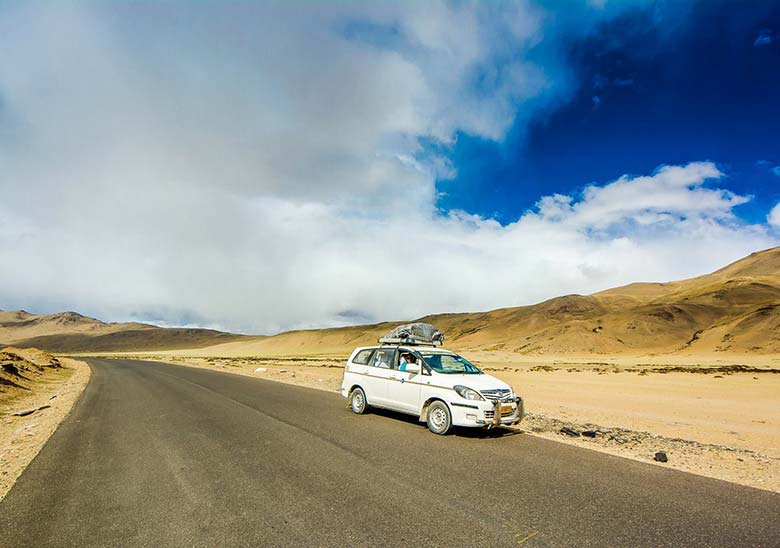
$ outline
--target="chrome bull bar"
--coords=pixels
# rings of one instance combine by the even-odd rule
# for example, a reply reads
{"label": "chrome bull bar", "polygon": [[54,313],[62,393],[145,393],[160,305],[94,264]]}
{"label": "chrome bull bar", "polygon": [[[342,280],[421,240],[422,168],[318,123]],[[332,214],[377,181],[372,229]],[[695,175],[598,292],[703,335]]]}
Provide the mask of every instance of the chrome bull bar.
{"label": "chrome bull bar", "polygon": [[512,400],[508,401],[493,400],[493,417],[491,421],[487,426],[489,428],[493,428],[501,426],[501,422],[504,417],[501,416],[501,406],[509,403],[516,403],[516,408],[513,414],[508,417],[513,419],[510,424],[517,424],[525,417],[523,398],[518,396]]}

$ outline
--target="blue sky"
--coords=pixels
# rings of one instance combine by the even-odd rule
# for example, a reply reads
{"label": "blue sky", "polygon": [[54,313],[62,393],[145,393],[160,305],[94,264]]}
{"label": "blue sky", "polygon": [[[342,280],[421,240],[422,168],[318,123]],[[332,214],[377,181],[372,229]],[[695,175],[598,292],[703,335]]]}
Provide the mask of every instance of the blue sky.
{"label": "blue sky", "polygon": [[585,294],[635,281],[664,281],[702,274],[780,241],[779,146],[780,18],[777,3],[625,0],[509,1],[234,2],[177,0],[162,2],[0,2],[0,253],[10,268],[0,269],[0,309],[45,313],[70,309],[112,321],[133,320],[214,327],[250,333],[412,318],[432,313],[483,310],[528,304],[564,294]]}
{"label": "blue sky", "polygon": [[780,163],[780,6],[775,2],[711,2],[697,2],[681,22],[668,21],[679,16],[655,5],[639,7],[597,27],[591,36],[566,44],[571,69],[575,76],[571,97],[537,114],[529,125],[521,119],[501,142],[460,134],[452,156],[458,173],[454,179],[437,181],[443,194],[438,203],[443,209],[460,208],[510,222],[535,204],[539,196],[557,192],[570,193],[591,182],[609,182],[618,174],[644,174],[661,164],[677,164],[697,160],[711,160],[729,172],[721,186],[755,198],[735,211],[748,222],[762,221],[780,198],[780,177],[773,171]]}

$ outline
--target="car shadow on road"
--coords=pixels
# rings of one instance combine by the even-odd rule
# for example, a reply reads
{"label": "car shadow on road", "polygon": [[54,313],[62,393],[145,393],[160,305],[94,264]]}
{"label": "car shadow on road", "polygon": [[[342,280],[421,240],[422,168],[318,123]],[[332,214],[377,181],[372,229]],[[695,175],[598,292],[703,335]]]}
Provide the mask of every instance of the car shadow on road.
{"label": "car shadow on road", "polygon": [[[447,435],[452,435],[460,438],[473,439],[497,439],[510,437],[523,434],[523,432],[519,430],[501,427],[490,429],[476,427],[472,428],[454,426]],[[371,408],[371,413],[378,416],[412,425],[422,429],[427,429],[426,423],[418,421],[416,417],[403,413],[377,408]]]}
{"label": "car shadow on road", "polygon": [[502,427],[498,427],[490,429],[479,428],[453,427],[452,434],[461,438],[476,439],[495,439],[506,438],[518,435],[522,435],[523,431]]}

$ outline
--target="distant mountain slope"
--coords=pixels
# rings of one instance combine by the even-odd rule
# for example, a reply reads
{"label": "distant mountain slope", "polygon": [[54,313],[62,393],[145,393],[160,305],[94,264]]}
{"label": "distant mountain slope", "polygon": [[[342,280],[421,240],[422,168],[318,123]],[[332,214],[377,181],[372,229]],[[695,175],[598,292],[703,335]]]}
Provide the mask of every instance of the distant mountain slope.
{"label": "distant mountain slope", "polygon": [[[667,283],[635,283],[586,296],[570,295],[554,298],[538,304],[476,313],[458,313],[431,315],[419,319],[434,324],[446,334],[446,346],[455,350],[508,352],[529,355],[640,355],[666,353],[735,354],[780,354],[780,251],[779,247],[752,254],[708,275]],[[356,346],[372,344],[393,327],[407,321],[327,329],[292,331],[269,337],[247,337],[201,329],[166,329],[139,323],[106,323],[71,312],[42,316],[19,312],[0,312],[0,343],[37,347],[53,351],[129,351],[190,349],[193,354],[226,355],[345,355]]]}
{"label": "distant mountain slope", "polygon": [[[773,248],[749,256],[710,274],[686,280],[666,283],[636,283],[587,296],[571,295],[556,298],[534,305],[482,312],[431,315],[419,319],[434,324],[446,334],[446,346],[455,350],[508,352],[532,355],[592,355],[670,353],[724,353],[759,354],[780,353],[780,248]],[[264,355],[345,354],[358,345],[374,344],[377,338],[401,322],[386,323],[342,328],[287,332],[260,340],[251,338],[207,349],[208,353],[228,355],[249,354]]]}
{"label": "distant mountain slope", "polygon": [[65,312],[47,315],[34,315],[22,310],[8,312],[0,311],[0,346],[12,344],[19,347],[35,347],[56,352],[125,351],[197,348],[243,339],[242,336],[207,329],[165,328],[139,323],[107,323],[72,312]]}

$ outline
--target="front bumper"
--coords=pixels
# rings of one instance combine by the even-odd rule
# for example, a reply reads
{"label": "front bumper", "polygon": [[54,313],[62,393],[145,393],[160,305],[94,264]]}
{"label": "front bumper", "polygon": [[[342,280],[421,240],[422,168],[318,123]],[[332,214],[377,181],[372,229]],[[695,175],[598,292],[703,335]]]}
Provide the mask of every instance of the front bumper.
{"label": "front bumper", "polygon": [[459,402],[449,402],[454,426],[458,426],[492,428],[500,426],[506,426],[518,424],[525,416],[523,399],[519,397],[510,400],[492,401],[494,400]]}

